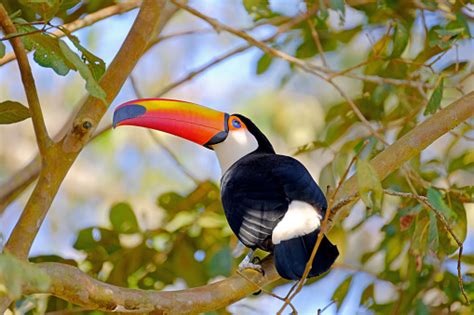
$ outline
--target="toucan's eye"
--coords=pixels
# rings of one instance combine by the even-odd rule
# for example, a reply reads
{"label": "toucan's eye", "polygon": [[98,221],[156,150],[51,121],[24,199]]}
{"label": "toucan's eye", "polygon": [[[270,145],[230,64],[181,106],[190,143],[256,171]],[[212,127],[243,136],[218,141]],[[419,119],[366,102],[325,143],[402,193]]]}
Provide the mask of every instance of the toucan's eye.
{"label": "toucan's eye", "polygon": [[236,120],[238,119],[233,119],[232,122],[232,126],[235,128],[241,128],[241,124],[240,121]]}

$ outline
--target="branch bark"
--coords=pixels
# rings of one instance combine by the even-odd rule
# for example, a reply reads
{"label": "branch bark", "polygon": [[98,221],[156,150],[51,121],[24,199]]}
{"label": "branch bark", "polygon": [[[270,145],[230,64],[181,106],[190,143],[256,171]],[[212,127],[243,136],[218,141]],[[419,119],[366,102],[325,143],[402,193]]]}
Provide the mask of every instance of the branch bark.
{"label": "branch bark", "polygon": [[[17,58],[22,81],[28,103],[32,121],[39,150],[40,153],[43,158],[46,156],[48,148],[50,147],[52,142],[48,135],[42,112],[38,95],[31,69],[24,46],[20,38],[10,38],[9,41],[13,48],[14,52]],[[6,36],[10,34],[15,34],[17,31],[3,5],[0,3],[0,23]]]}
{"label": "branch bark", "polygon": [[[48,274],[52,280],[50,288],[47,292],[78,305],[104,311],[112,311],[159,314],[195,314],[221,308],[233,303],[258,290],[260,285],[276,281],[279,277],[273,265],[272,259],[264,259],[262,263],[266,272],[264,276],[254,270],[246,270],[244,274],[247,279],[239,275],[234,275],[224,280],[203,286],[184,290],[172,291],[159,291],[122,288],[101,282],[91,277],[74,267],[57,263],[41,263],[36,265]],[[28,294],[40,292],[36,287],[25,287],[24,292]]]}

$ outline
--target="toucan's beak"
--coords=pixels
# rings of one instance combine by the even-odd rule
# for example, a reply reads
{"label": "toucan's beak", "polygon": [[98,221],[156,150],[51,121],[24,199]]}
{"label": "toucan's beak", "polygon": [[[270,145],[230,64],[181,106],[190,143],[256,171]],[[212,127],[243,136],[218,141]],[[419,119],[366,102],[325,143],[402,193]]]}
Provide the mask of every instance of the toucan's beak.
{"label": "toucan's beak", "polygon": [[125,125],[139,126],[162,131],[167,133],[172,134],[210,148],[210,146],[221,142],[226,139],[228,132],[228,120],[229,114],[214,110],[195,104],[183,101],[166,99],[138,99],[123,104],[117,107],[114,113],[113,122],[114,127]]}

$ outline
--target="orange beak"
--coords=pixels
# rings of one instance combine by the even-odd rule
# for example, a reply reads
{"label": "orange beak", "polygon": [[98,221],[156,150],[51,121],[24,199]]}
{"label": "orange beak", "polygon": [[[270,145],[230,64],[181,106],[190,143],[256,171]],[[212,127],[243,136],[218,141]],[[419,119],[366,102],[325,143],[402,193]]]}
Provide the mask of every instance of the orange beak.
{"label": "orange beak", "polygon": [[208,148],[212,145],[222,142],[226,139],[228,132],[228,121],[229,115],[226,113],[210,109],[196,104],[178,100],[164,99],[155,98],[157,99],[141,99],[130,101],[119,106],[114,110],[113,125],[115,127],[125,125],[140,126],[165,132],[188,140],[204,146]]}

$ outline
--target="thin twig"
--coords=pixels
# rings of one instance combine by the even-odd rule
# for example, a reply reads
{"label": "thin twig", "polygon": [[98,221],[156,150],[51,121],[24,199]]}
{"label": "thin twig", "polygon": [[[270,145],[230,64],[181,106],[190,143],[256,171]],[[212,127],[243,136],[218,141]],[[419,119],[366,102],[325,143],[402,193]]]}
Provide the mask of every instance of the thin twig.
{"label": "thin twig", "polygon": [[310,29],[313,40],[319,52],[321,59],[322,62],[325,67],[329,68],[325,55],[320,39],[319,35],[317,31],[314,23],[312,19],[308,19],[307,22]]}
{"label": "thin twig", "polygon": [[[267,290],[260,285],[260,284],[253,281],[247,277],[244,273],[239,270],[236,270],[237,274],[238,274],[246,280],[252,284],[256,286],[263,292],[279,300],[287,302],[287,297],[284,298],[272,292]],[[293,314],[298,314],[297,310],[291,302],[292,301],[288,301],[288,305],[292,308],[293,312]]]}
{"label": "thin twig", "polygon": [[[51,139],[49,138],[44,120],[38,95],[35,83],[27,56],[25,50],[24,46],[20,38],[11,38],[9,40],[13,48],[15,54],[17,58],[22,81],[29,107],[39,151],[42,157],[45,157],[48,149],[52,143]],[[18,32],[17,31],[3,5],[0,3],[0,23],[6,35]]]}

